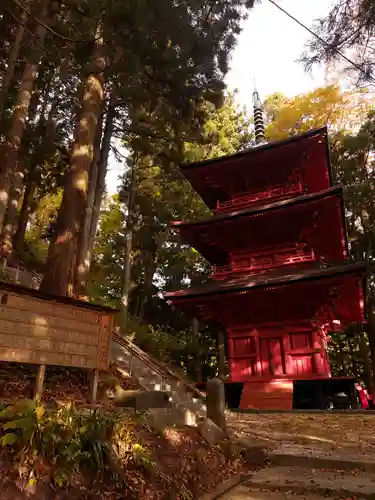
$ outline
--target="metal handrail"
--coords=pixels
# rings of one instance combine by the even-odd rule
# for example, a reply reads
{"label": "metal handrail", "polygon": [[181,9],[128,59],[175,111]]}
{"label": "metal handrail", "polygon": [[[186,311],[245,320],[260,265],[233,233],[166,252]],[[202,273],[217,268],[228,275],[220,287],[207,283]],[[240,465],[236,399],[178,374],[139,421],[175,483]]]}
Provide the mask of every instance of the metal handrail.
{"label": "metal handrail", "polygon": [[113,333],[112,339],[115,343],[116,342],[130,351],[136,357],[141,360],[145,364],[159,375],[164,378],[165,378],[165,374],[155,366],[154,365],[145,355],[143,355],[136,350],[134,344],[132,344],[127,340],[115,333]]}
{"label": "metal handrail", "polygon": [[182,377],[160,362],[156,360],[142,350],[136,345],[128,339],[123,337],[119,335],[114,331],[112,339],[116,342],[129,350],[136,357],[146,364],[150,368],[163,378],[171,378],[175,380],[186,388],[190,392],[200,399],[205,399],[204,394],[191,384],[190,384]]}

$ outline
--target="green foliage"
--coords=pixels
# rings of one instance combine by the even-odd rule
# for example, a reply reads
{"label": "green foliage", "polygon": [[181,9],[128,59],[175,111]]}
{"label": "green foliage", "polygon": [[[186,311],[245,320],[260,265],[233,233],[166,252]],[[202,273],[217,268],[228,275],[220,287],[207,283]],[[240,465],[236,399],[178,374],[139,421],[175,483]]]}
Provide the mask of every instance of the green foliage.
{"label": "green foliage", "polygon": [[132,461],[137,468],[144,468],[147,472],[151,470],[153,465],[151,452],[144,446],[138,443],[136,443],[131,446],[131,452],[130,456]]}
{"label": "green foliage", "polygon": [[[180,242],[171,229],[171,222],[176,219],[181,220],[197,219],[209,215],[209,211],[187,181],[182,178],[178,166],[181,161],[198,161],[236,152],[249,146],[251,139],[249,128],[250,121],[245,109],[238,109],[235,103],[235,96],[229,94],[221,107],[217,109],[207,101],[202,103],[202,111],[205,118],[199,133],[194,141],[184,132],[180,138],[172,135],[170,140],[138,141],[130,143],[135,153],[133,158],[135,173],[135,190],[131,224],[133,232],[132,281],[131,311],[134,316],[145,318],[145,304],[150,303],[155,290],[155,276],[158,275],[157,289],[166,289],[193,282],[197,284],[204,282],[210,271],[210,265],[196,252]],[[130,183],[130,172],[125,175],[121,198],[126,203],[129,195]],[[146,109],[143,113],[143,119],[149,123],[156,119],[155,114],[147,114]],[[177,160],[174,152],[180,150],[181,157]],[[178,139],[184,141],[179,146]]]}
{"label": "green foliage", "polygon": [[6,432],[1,441],[3,446],[12,445],[16,448],[20,459],[20,467],[25,469],[29,477],[37,477],[42,471],[48,472],[55,483],[59,486],[68,483],[73,475],[79,472],[83,467],[103,473],[105,465],[109,463],[110,445],[108,438],[115,423],[94,411],[85,418],[71,407],[65,407],[55,412],[46,410],[41,403],[30,401],[23,401],[14,407],[4,410],[0,416],[4,422],[2,427]]}
{"label": "green foliage", "polygon": [[217,375],[218,359],[215,330],[211,327],[201,325],[198,339],[193,337],[191,328],[187,327],[166,328],[165,327],[142,323],[133,319],[129,323],[129,331],[135,343],[142,349],[153,356],[160,361],[170,365],[183,376],[187,376],[193,380],[196,378],[196,363],[198,359],[200,361],[203,378],[211,378]]}
{"label": "green foliage", "polygon": [[94,301],[108,305],[119,307],[122,287],[123,265],[124,227],[125,216],[124,207],[117,195],[108,200],[106,209],[102,211],[100,222],[100,228],[95,243],[93,254],[93,261],[88,288],[88,294]]}
{"label": "green foliage", "polygon": [[54,227],[59,206],[60,206],[62,196],[62,192],[59,188],[56,193],[49,194],[40,200],[31,217],[30,224],[25,234],[24,247],[23,253],[26,259],[29,257],[40,262],[45,262],[47,257],[50,240],[53,234]]}
{"label": "green foliage", "polygon": [[205,104],[206,108],[206,115],[204,124],[199,138],[193,143],[185,143],[184,148],[185,153],[184,162],[195,162],[236,153],[250,146],[252,142],[253,137],[250,131],[250,118],[246,108],[240,108],[236,103],[236,93],[226,95],[222,105],[218,109],[208,102]]}
{"label": "green foliage", "polygon": [[307,93],[288,98],[278,93],[272,95],[267,98],[265,104],[266,117],[268,124],[266,131],[266,135],[269,140],[279,140],[317,128],[325,126],[329,127],[331,131],[344,133],[352,130],[364,122],[369,111],[371,102],[369,92],[365,89],[360,89],[356,92],[343,91],[337,84],[319,88]]}
{"label": "green foliage", "polygon": [[[172,129],[164,128],[165,123],[161,115],[146,109],[137,109],[134,119],[140,129],[147,124],[157,130],[160,135],[152,141],[140,134],[136,141],[133,137],[129,144],[134,152],[128,162],[134,162],[134,200],[131,219],[133,246],[131,258],[132,265],[130,302],[131,328],[139,345],[160,360],[174,365],[195,377],[193,365],[198,355],[207,365],[207,375],[215,375],[217,354],[214,335],[203,325],[200,333],[201,345],[197,345],[192,341],[191,320],[174,310],[158,297],[159,291],[205,283],[211,271],[211,266],[194,250],[180,241],[171,228],[171,220],[196,219],[210,215],[206,206],[180,174],[177,161],[178,140]],[[124,248],[127,219],[127,208],[131,179],[129,170],[124,177],[123,187],[119,195],[107,200],[106,207],[102,212],[99,230],[94,248],[94,255],[89,287],[89,294],[93,300],[119,307],[123,286],[124,264]],[[250,120],[245,109],[239,109],[235,102],[235,95],[228,95],[219,109],[207,101],[201,103],[204,119],[193,141],[185,129],[182,135],[181,161],[198,161],[236,152],[251,145]]]}
{"label": "green foliage", "polygon": [[128,424],[117,415],[107,415],[97,410],[85,412],[79,411],[72,406],[67,406],[57,410],[47,409],[40,402],[25,400],[3,410],[0,415],[2,434],[0,444],[4,447],[8,447],[15,452],[18,463],[17,467],[27,479],[48,478],[58,486],[63,486],[70,483],[77,474],[85,472],[91,474],[94,470],[96,476],[101,476],[107,472],[117,473],[115,465],[114,445],[127,447],[126,459],[122,465],[143,468],[149,468],[152,463],[151,456],[147,449],[136,443],[132,442],[133,436],[127,429]]}
{"label": "green foliage", "polygon": [[[366,0],[336,0],[331,6],[329,13],[326,17],[315,20],[313,27],[314,33],[319,35],[311,37],[301,58],[308,70],[314,65],[324,63],[328,64],[339,61],[342,70],[355,77],[359,81],[373,84],[374,66],[372,45],[368,42],[373,38],[375,30],[375,11],[373,2]],[[339,53],[350,54],[350,61],[344,60]]]}

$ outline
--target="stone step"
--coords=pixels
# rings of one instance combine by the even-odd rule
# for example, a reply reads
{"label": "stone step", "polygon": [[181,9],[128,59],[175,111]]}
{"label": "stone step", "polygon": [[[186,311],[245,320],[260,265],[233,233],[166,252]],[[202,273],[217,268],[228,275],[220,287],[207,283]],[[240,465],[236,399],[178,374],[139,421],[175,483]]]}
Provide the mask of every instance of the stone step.
{"label": "stone step", "polygon": [[[290,492],[281,492],[267,491],[260,489],[251,488],[241,485],[221,496],[217,497],[222,500],[327,500],[327,496],[315,494],[294,494]],[[343,495],[341,496],[335,496],[335,500],[348,500],[347,496]],[[356,496],[356,500],[360,500],[361,496]],[[215,498],[213,496],[211,500]]]}
{"label": "stone step", "polygon": [[330,469],[353,470],[360,470],[375,473],[375,460],[374,456],[369,456],[352,452],[345,450],[336,450],[313,448],[303,445],[283,443],[267,453],[267,458],[271,461],[273,465],[295,467],[303,467],[313,469]]}
{"label": "stone step", "polygon": [[332,470],[310,469],[299,467],[272,466],[261,470],[255,473],[254,476],[242,485],[244,487],[262,489],[269,491],[280,491],[300,494],[309,493],[316,493],[325,495],[348,496],[375,499],[375,473],[365,472],[358,470]]}

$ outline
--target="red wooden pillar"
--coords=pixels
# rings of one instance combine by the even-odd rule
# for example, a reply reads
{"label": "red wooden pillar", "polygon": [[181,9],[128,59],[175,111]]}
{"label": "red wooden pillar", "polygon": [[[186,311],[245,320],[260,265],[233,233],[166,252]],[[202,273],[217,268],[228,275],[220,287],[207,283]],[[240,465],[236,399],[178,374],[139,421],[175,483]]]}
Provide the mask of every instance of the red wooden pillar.
{"label": "red wooden pillar", "polygon": [[290,335],[286,333],[282,335],[282,343],[284,355],[285,371],[286,375],[293,374],[293,362],[291,354],[290,356],[291,348]]}
{"label": "red wooden pillar", "polygon": [[220,329],[218,333],[218,345],[219,365],[219,378],[222,378],[221,379],[225,377],[225,339],[223,330]]}
{"label": "red wooden pillar", "polygon": [[312,345],[314,350],[313,355],[313,361],[315,370],[314,370],[317,375],[321,375],[330,376],[330,372],[328,356],[323,342],[322,333],[312,326],[312,330],[311,334],[312,338]]}
{"label": "red wooden pillar", "polygon": [[227,340],[228,338],[227,344],[228,362],[229,372],[229,376],[228,378],[230,382],[231,382],[233,378],[234,373],[233,375],[234,362],[235,362],[234,358],[234,354],[232,332],[228,330],[227,333]]}

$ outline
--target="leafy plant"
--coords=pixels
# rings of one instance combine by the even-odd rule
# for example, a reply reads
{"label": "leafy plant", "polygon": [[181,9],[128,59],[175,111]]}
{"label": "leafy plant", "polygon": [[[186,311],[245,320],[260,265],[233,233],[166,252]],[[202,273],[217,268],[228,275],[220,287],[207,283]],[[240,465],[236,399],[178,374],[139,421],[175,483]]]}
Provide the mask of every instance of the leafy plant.
{"label": "leafy plant", "polygon": [[107,416],[97,410],[84,414],[72,406],[67,406],[57,410],[46,409],[41,402],[26,400],[7,408],[0,413],[3,433],[0,444],[9,447],[16,452],[19,470],[29,478],[47,477],[60,487],[69,483],[74,476],[84,470],[100,475],[112,464],[112,437],[114,428],[118,420],[118,416]]}
{"label": "leafy plant", "polygon": [[143,468],[148,471],[152,468],[153,463],[152,462],[152,456],[150,451],[144,446],[138,443],[133,444],[131,449],[132,455],[132,460],[137,468],[138,467]]}
{"label": "leafy plant", "polygon": [[[125,426],[118,422],[114,434],[114,442],[118,459],[127,467],[133,467],[142,469],[148,472],[150,472],[154,464],[151,451],[137,440],[132,426]],[[138,415],[137,417],[138,427],[142,421],[142,428],[148,427],[143,422],[143,415]]]}

